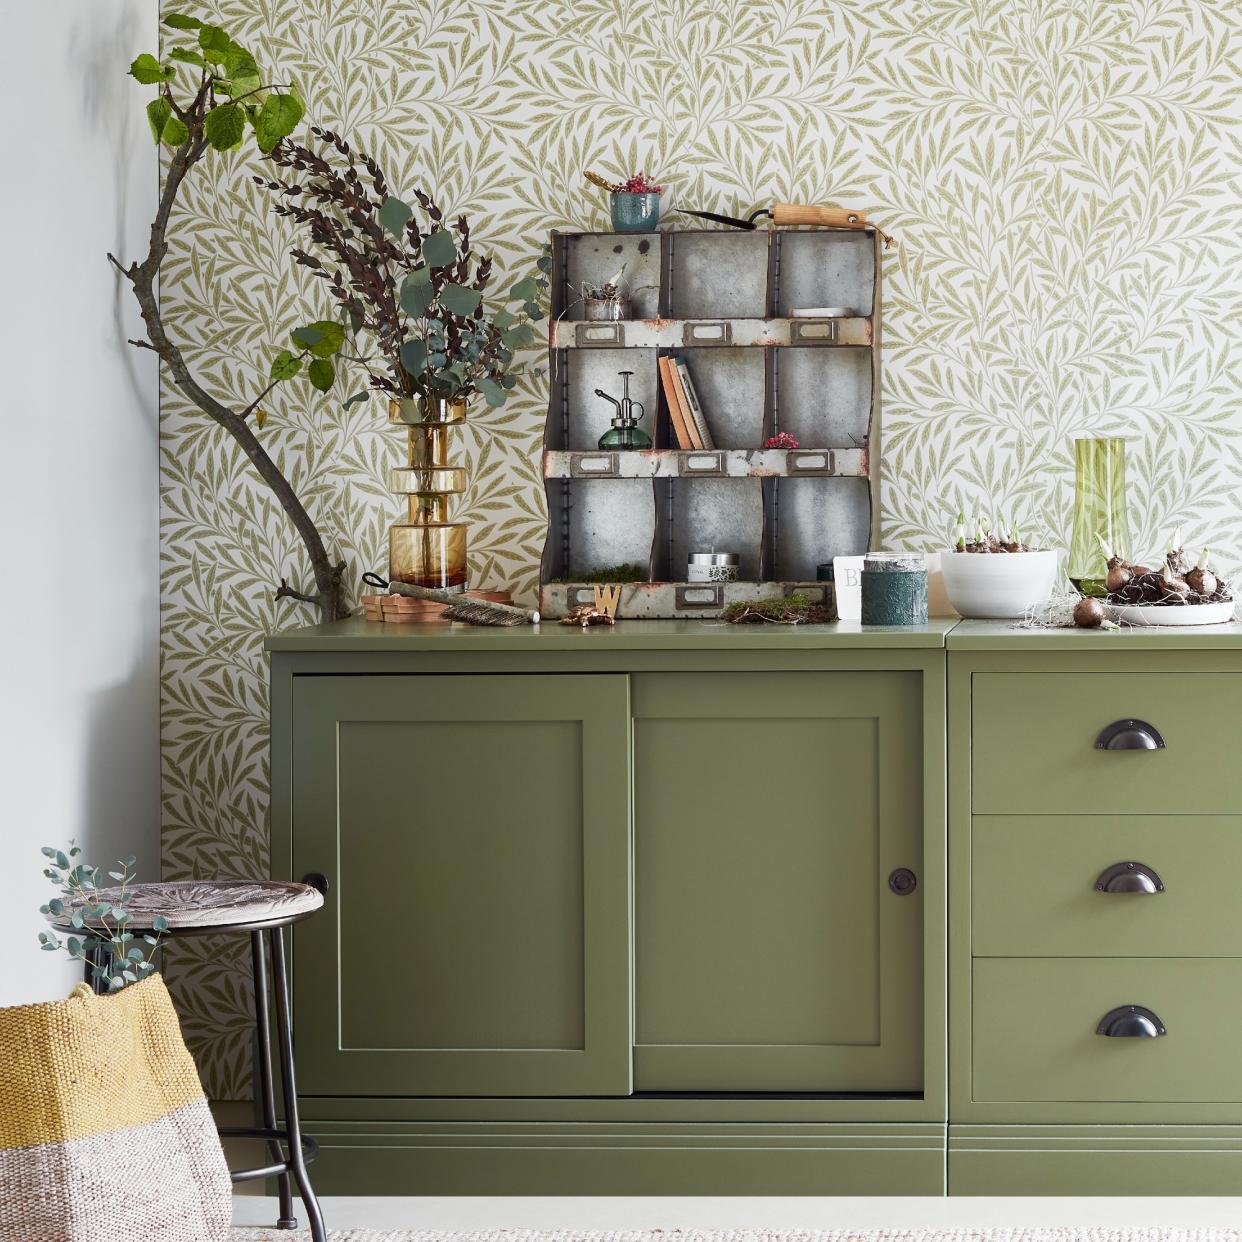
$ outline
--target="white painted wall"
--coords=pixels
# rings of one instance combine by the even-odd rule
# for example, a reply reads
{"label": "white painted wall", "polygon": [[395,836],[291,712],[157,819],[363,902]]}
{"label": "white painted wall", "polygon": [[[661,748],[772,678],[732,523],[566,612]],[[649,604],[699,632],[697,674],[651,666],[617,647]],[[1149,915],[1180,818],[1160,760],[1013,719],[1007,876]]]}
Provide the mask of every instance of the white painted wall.
{"label": "white painted wall", "polygon": [[156,5],[149,0],[63,0],[9,6],[9,47],[20,49],[0,76],[1,111],[8,120],[0,181],[0,391],[4,407],[0,467],[4,599],[0,630],[0,913],[0,1005],[62,996],[79,974],[37,947],[38,907],[52,892],[41,872],[40,846],[77,838],[93,862],[137,853],[144,878],[158,875],[158,790],[157,375],[152,356],[124,344],[139,325],[128,288],[121,287],[104,255],[138,253],[158,195],[156,159],[142,110],[149,92],[124,75],[134,54],[157,47]]}

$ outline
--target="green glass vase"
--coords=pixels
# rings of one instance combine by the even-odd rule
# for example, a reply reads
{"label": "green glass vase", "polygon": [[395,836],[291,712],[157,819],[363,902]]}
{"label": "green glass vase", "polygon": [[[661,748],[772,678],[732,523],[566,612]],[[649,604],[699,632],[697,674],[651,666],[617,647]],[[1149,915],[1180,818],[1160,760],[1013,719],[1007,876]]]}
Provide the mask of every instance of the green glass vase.
{"label": "green glass vase", "polygon": [[1083,595],[1102,596],[1107,594],[1105,583],[1107,564],[1104,545],[1115,555],[1129,558],[1130,534],[1125,475],[1125,440],[1121,438],[1081,438],[1075,440],[1075,507],[1067,576]]}

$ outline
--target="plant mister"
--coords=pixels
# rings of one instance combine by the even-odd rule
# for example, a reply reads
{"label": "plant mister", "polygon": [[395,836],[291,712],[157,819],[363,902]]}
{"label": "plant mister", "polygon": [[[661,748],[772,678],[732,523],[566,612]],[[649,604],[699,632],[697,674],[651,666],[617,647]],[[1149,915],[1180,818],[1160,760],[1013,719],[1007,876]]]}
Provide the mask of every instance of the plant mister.
{"label": "plant mister", "polygon": [[632,371],[619,371],[619,375],[622,381],[623,391],[620,401],[600,388],[594,390],[595,395],[609,402],[614,408],[615,412],[610,429],[598,440],[599,450],[640,450],[652,448],[652,438],[636,425],[646,414],[642,404],[630,398],[629,384]]}

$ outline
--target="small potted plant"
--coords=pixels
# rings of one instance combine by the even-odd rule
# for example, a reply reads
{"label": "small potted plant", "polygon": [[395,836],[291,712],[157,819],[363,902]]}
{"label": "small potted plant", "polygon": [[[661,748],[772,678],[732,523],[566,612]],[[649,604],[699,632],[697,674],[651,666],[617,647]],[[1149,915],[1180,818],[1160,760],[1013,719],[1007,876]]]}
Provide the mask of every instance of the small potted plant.
{"label": "small potted plant", "polygon": [[1057,569],[1057,553],[1053,550],[1039,549],[1025,542],[1016,529],[995,534],[981,518],[972,522],[970,531],[964,514],[958,513],[953,546],[940,557],[945,588],[952,606],[961,616],[969,618],[1018,618],[1047,599],[1054,585]]}
{"label": "small potted plant", "polygon": [[609,192],[611,219],[614,231],[625,233],[644,233],[654,231],[659,223],[661,186],[655,183],[643,172],[635,173],[623,181],[614,183],[594,172],[586,172],[587,180]]}
{"label": "small potted plant", "polygon": [[606,280],[600,283],[584,282],[580,288],[585,320],[611,322],[628,321],[633,318],[633,294],[651,286],[632,287],[624,275],[627,265],[623,264],[620,269]]}

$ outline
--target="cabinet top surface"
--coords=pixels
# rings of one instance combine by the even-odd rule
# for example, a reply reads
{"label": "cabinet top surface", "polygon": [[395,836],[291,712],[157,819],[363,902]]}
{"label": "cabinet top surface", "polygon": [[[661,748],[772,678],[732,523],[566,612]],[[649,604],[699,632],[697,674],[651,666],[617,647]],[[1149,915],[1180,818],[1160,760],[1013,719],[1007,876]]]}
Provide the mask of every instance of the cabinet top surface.
{"label": "cabinet top surface", "polygon": [[798,626],[768,625],[732,625],[706,620],[619,621],[615,626],[572,627],[549,621],[533,626],[479,627],[456,624],[393,624],[353,618],[286,631],[269,636],[265,645],[269,651],[299,652],[320,651],[594,651],[719,650],[919,649],[942,648],[955,619],[934,617],[927,625],[908,627],[863,627],[855,622]]}
{"label": "cabinet top surface", "polygon": [[1038,651],[1069,650],[1079,652],[1110,652],[1136,650],[1164,651],[1242,649],[1242,624],[1236,622],[1220,625],[1180,627],[1169,626],[1125,627],[1117,630],[1049,629],[1023,628],[1010,621],[960,620],[948,635],[946,645],[951,650],[1000,651]]}

